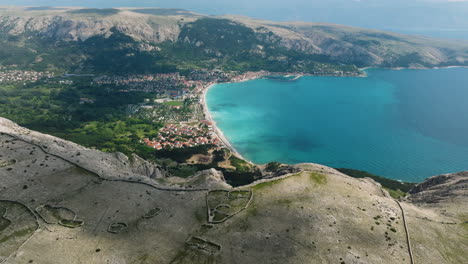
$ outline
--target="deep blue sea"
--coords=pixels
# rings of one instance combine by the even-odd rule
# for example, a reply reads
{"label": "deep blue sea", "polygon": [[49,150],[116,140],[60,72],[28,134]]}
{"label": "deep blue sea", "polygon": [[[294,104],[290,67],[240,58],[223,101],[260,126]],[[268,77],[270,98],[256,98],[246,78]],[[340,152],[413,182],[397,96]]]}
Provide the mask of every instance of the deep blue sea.
{"label": "deep blue sea", "polygon": [[395,70],[373,69],[367,70],[368,77],[304,77],[294,81],[285,81],[262,79],[239,83],[215,85],[207,94],[208,107],[219,127],[237,150],[246,158],[259,164],[275,161],[287,163],[313,162],[330,166],[358,169],[394,179],[417,182],[434,175],[468,170],[468,68],[463,68],[426,70]]}

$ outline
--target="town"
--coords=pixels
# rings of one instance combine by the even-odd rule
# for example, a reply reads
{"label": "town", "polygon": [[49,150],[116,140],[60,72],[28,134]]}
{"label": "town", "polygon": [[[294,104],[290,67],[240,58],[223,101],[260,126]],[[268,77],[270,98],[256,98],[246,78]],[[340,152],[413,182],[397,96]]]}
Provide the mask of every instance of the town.
{"label": "town", "polygon": [[[246,81],[264,77],[276,78],[274,76],[291,76],[295,79],[304,75],[300,73],[271,73],[266,71],[250,72],[226,72],[219,70],[198,69],[173,73],[140,74],[123,76],[115,75],[105,75],[97,76],[90,74],[65,74],[57,76],[50,72],[23,71],[13,67],[7,67],[0,66],[0,83],[28,83],[42,81],[46,83],[56,83],[64,85],[71,85],[77,82],[87,82],[93,87],[100,87],[111,93],[142,93],[144,99],[139,103],[128,105],[126,112],[131,117],[166,125],[159,132],[156,138],[140,138],[140,142],[156,150],[168,149],[187,148],[203,145],[212,145],[220,147],[225,145],[216,134],[212,122],[204,120],[208,118],[204,103],[205,93],[210,86],[219,83]],[[78,96],[78,103],[84,107],[100,103],[93,93],[83,93]],[[343,75],[343,72],[335,72],[334,75]],[[317,75],[322,75],[327,73],[318,71]]]}
{"label": "town", "polygon": [[161,98],[184,99],[190,97],[194,97],[194,95],[202,91],[205,86],[215,83],[228,82],[236,75],[233,73],[227,73],[217,70],[213,71],[203,70],[192,70],[185,76],[178,73],[155,74],[120,76],[100,76],[93,79],[93,84],[111,86],[117,88],[119,92],[137,92],[156,93]]}
{"label": "town", "polygon": [[[207,114],[204,108],[204,94],[209,86],[217,83],[228,82],[240,82],[265,77],[273,77],[279,75],[264,71],[243,73],[201,70],[194,70],[184,77],[178,73],[149,75],[137,75],[125,77],[99,77],[94,79],[95,83],[101,85],[113,85],[126,88],[122,92],[134,92],[138,91],[157,94],[156,98],[146,98],[145,102],[133,108],[132,115],[144,119],[165,123],[165,127],[161,129],[157,137],[153,139],[145,138],[140,142],[156,150],[194,147],[201,145],[213,144],[219,147],[224,146],[223,142],[214,131],[213,123],[206,120]],[[292,76],[292,81],[304,75],[300,73],[284,73],[280,76]]]}
{"label": "town", "polygon": [[16,70],[10,70],[5,67],[0,67],[0,83],[4,83],[21,82],[25,83],[30,82],[35,82],[42,79],[47,79],[52,78],[55,76],[53,74],[47,71],[45,72],[28,71]]}
{"label": "town", "polygon": [[141,142],[152,148],[157,150],[189,147],[193,147],[203,145],[213,145],[219,148],[223,146],[221,142],[213,131],[213,123],[206,120],[204,120],[199,123],[190,125],[172,124],[166,124],[159,132],[156,138],[150,140],[149,138],[144,138]]}

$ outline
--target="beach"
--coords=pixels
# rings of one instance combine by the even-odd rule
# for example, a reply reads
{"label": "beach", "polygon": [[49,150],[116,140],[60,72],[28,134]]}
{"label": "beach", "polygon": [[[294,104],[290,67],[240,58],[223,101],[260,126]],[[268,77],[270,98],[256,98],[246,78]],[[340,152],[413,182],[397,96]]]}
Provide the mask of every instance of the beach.
{"label": "beach", "polygon": [[[206,96],[210,88],[218,84],[217,83],[213,83],[202,89],[200,98],[203,110],[204,115],[206,120],[213,123],[213,129],[218,138],[235,156],[253,164],[252,162],[245,158],[235,149],[216,124],[216,122],[213,118],[209,110],[207,103]],[[257,73],[252,73],[236,77],[233,81],[228,83],[239,82],[243,82],[252,80],[264,77],[266,74],[266,72],[255,72]]]}
{"label": "beach", "polygon": [[204,115],[206,120],[207,120],[213,123],[213,128],[216,135],[221,142],[235,155],[245,160],[240,154],[232,145],[227,139],[223,133],[218,127],[216,124],[216,122],[212,117],[207,105],[206,95],[209,89],[213,87],[213,86],[217,84],[212,84],[207,87],[203,89],[201,98]]}
{"label": "beach", "polygon": [[[237,157],[254,164],[254,163],[243,157],[233,146],[229,141],[221,130],[217,125],[210,112],[207,103],[206,96],[210,88],[211,88],[219,83],[211,83],[202,89],[200,98],[203,110],[204,115],[206,120],[213,123],[213,129],[219,140]],[[242,75],[237,76],[232,79],[232,81],[226,83],[237,83],[249,81],[262,78],[273,75],[272,73],[265,71],[258,72],[248,72]],[[289,81],[295,81],[303,77],[308,76],[315,76],[311,75],[302,73],[282,73],[283,76],[288,77],[294,77]],[[362,75],[358,77],[366,77]]]}

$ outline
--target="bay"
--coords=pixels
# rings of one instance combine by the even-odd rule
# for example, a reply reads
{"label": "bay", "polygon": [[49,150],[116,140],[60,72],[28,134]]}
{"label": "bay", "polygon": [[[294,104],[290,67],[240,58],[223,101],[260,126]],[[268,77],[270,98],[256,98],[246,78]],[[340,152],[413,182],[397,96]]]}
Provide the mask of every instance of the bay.
{"label": "bay", "polygon": [[367,69],[368,77],[304,77],[294,81],[262,79],[239,83],[219,84],[211,88],[207,95],[207,105],[218,126],[237,150],[246,158],[259,164],[275,161],[291,164],[305,162],[312,162],[334,167],[352,168],[399,180],[418,182],[434,175],[468,170],[468,69],[463,68],[425,70],[399,70]]}

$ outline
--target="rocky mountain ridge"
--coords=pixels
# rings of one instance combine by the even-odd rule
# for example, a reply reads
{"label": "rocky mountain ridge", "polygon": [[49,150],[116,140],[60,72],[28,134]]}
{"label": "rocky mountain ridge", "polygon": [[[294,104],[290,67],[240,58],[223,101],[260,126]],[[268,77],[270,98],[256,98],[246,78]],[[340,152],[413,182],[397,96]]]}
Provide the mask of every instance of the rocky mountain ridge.
{"label": "rocky mountain ridge", "polygon": [[[441,204],[447,204],[447,206],[454,202],[458,202],[467,198],[468,196],[468,172],[458,172],[460,173],[446,174],[431,177],[416,186],[410,191],[410,195],[407,199],[413,203],[428,206],[432,204],[440,205]],[[468,214],[468,205],[460,208],[460,214]]]}
{"label": "rocky mountain ridge", "polygon": [[158,43],[169,40],[173,41],[177,40],[180,29],[175,18],[170,18],[164,23],[155,24],[153,28],[149,19],[149,15],[135,13],[129,12],[119,12],[117,16],[101,17],[91,14],[88,16],[82,16],[67,12],[38,15],[25,13],[22,15],[11,15],[4,13],[0,20],[0,31],[14,36],[24,34],[34,34],[56,40],[75,41],[84,41],[91,37],[99,35],[106,36],[112,35],[111,28],[115,28],[123,33],[133,37],[134,39]]}
{"label": "rocky mountain ridge", "polygon": [[[162,43],[185,43],[197,48],[204,48],[205,53],[221,57],[230,55],[222,52],[223,39],[234,36],[233,41],[241,44],[250,43],[244,47],[249,52],[266,56],[272,56],[266,53],[266,45],[310,55],[323,56],[336,63],[352,64],[362,67],[429,67],[468,64],[468,43],[433,39],[421,37],[321,23],[289,22],[275,22],[258,20],[237,16],[211,17],[183,10],[161,9],[103,9],[51,8],[38,9],[14,7],[6,7],[0,10],[0,32],[12,38],[22,36],[46,38],[57,41],[75,41],[82,42],[92,37],[99,36],[108,37],[116,30],[142,43],[149,44],[157,50]],[[215,19],[214,24],[220,24],[224,21],[233,26],[232,30],[215,29],[216,34],[211,34],[209,38],[217,39],[214,46],[207,43],[208,39],[200,38],[200,32],[210,32],[212,25],[197,22]],[[188,36],[183,33],[198,26],[196,35]],[[251,32],[253,39],[245,39]],[[314,59],[321,60],[320,56]]]}
{"label": "rocky mountain ridge", "polygon": [[81,147],[73,143],[23,128],[6,119],[0,119],[0,262],[9,263],[186,263],[309,263],[312,258],[318,263],[413,263],[466,263],[468,246],[467,173],[438,176],[422,183],[413,189],[413,194],[401,201],[393,200],[380,185],[371,179],[354,179],[327,167],[315,164],[297,164],[293,173],[279,177],[261,180],[248,186],[233,188],[224,183],[222,174],[214,170],[206,171],[185,179],[168,177],[157,166],[135,158],[133,162],[121,154],[104,153]]}

